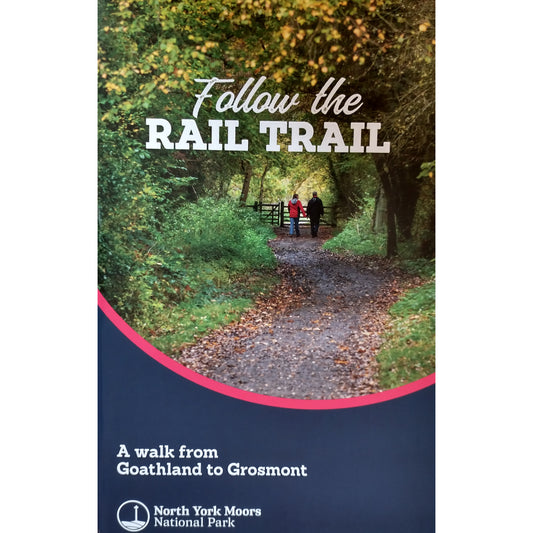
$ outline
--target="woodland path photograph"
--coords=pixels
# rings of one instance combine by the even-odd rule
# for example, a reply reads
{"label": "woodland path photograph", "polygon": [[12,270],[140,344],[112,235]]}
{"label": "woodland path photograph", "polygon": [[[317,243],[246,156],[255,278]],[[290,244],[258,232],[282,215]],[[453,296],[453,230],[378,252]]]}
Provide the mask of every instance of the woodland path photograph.
{"label": "woodland path photograph", "polygon": [[[435,204],[436,176],[435,141],[435,1],[415,0],[410,2],[289,0],[260,3],[247,1],[187,0],[179,2],[99,0],[98,7],[98,290],[126,323],[162,353],[201,374],[245,390],[292,398],[339,398],[373,393],[410,383],[435,372]],[[318,238],[312,239],[302,217],[302,238],[287,236],[290,201],[299,196],[304,207],[316,191],[325,208]]]}
{"label": "woodland path photograph", "polygon": [[423,283],[419,277],[407,274],[385,260],[337,255],[323,249],[323,242],[331,237],[331,228],[322,228],[318,239],[310,239],[309,229],[303,230],[300,238],[290,238],[287,228],[279,228],[270,244],[278,261],[282,282],[273,295],[261,301],[237,322],[204,337],[198,343],[182,350],[179,362],[204,376],[234,387],[266,395],[303,399],[330,399],[351,397],[379,392],[376,357],[387,321],[387,310],[407,287],[412,288]]}

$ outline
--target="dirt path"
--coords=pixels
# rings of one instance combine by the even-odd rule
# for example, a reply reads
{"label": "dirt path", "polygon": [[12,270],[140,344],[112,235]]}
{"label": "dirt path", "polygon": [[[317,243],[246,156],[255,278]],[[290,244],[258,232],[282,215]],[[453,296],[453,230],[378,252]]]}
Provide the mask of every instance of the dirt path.
{"label": "dirt path", "polygon": [[380,336],[387,321],[387,310],[399,296],[406,285],[413,285],[417,282],[399,273],[385,260],[338,256],[322,249],[322,245],[329,232],[321,228],[320,238],[310,238],[305,228],[301,238],[289,238],[286,230],[279,229],[278,237],[270,244],[280,263],[279,271],[283,279],[278,291],[267,299],[258,302],[257,307],[245,315],[238,324],[231,325],[204,338],[195,345],[185,349],[179,359],[182,364],[212,379],[241,389],[274,396],[305,399],[326,399],[350,397],[377,392],[375,354],[382,341]]}

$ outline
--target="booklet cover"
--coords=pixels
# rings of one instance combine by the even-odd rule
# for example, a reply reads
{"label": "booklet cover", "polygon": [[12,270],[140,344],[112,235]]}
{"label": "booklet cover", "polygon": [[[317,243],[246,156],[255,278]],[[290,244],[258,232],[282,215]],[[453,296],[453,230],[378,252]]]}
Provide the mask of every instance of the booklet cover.
{"label": "booklet cover", "polygon": [[183,531],[427,533],[435,530],[435,200],[435,21],[433,1],[388,1],[100,0],[98,17],[99,311],[99,429],[98,516],[100,533],[131,531]]}

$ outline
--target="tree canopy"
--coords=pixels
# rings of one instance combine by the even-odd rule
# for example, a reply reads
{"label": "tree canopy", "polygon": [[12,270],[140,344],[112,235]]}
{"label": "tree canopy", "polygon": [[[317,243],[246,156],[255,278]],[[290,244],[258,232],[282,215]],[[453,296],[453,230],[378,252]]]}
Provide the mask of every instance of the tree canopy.
{"label": "tree canopy", "polygon": [[[242,200],[292,195],[302,179],[311,177],[324,193],[339,201],[346,217],[354,214],[365,197],[383,190],[388,204],[389,255],[396,253],[397,239],[419,238],[421,253],[432,254],[434,170],[434,67],[435,45],[433,0],[180,0],[99,0],[98,73],[100,264],[102,285],[113,276],[126,277],[156,240],[168,218],[180,210],[184,203],[207,195],[219,198],[239,195]],[[307,122],[317,131],[334,121],[349,132],[351,122],[380,123],[380,137],[391,143],[388,153],[288,153],[289,132],[279,130],[280,151],[267,151],[258,124],[267,114],[267,120]],[[148,150],[147,119],[151,117],[164,117],[179,130],[187,119],[195,124],[189,135],[212,141],[215,130],[229,136],[229,126],[214,126],[221,120],[238,120],[238,136],[249,143],[247,150],[204,150],[192,149]],[[283,95],[298,95],[300,105],[285,113],[247,113],[241,110],[220,113],[214,104],[227,88],[220,84],[212,88],[213,96],[202,101],[197,119],[194,109],[205,83],[197,80],[231,79],[233,93],[264,77],[261,91]],[[333,104],[319,113],[310,113],[310,106],[320,89],[331,80],[343,80],[342,94],[360,94],[363,104],[355,114],[336,113]],[[336,130],[330,130],[331,140],[336,140]]]}

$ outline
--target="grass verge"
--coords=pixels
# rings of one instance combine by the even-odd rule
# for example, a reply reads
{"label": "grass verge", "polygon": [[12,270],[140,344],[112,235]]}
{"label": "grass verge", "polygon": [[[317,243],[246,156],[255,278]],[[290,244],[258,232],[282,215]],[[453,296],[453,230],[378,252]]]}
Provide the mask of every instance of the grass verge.
{"label": "grass verge", "polygon": [[380,387],[384,389],[394,388],[427,376],[435,371],[435,282],[431,281],[407,292],[404,297],[391,307],[390,312],[392,320],[385,336],[385,341],[376,357],[379,364],[379,378]]}
{"label": "grass verge", "polygon": [[253,307],[257,298],[267,295],[271,289],[277,285],[279,278],[272,272],[256,272],[244,278],[236,279],[231,288],[212,300],[208,301],[198,299],[181,303],[158,315],[152,323],[165,325],[152,330],[148,325],[143,335],[151,344],[167,355],[178,357],[181,350],[187,345],[215,330],[238,320],[247,311]]}

